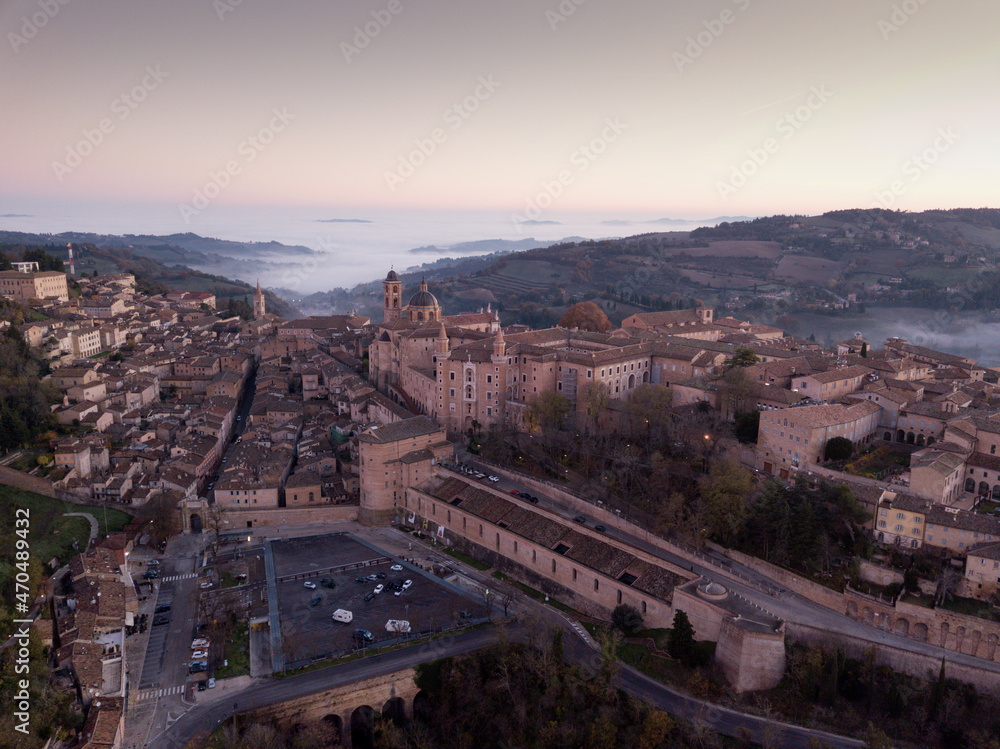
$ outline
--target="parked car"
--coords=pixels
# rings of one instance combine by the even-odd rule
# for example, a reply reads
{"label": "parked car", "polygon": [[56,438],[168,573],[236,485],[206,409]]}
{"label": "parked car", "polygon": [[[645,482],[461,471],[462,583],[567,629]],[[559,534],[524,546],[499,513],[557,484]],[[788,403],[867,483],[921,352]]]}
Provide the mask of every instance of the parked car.
{"label": "parked car", "polygon": [[595,530],[602,533],[606,531],[606,527],[603,525],[595,525]]}
{"label": "parked car", "polygon": [[367,580],[370,581],[374,581],[378,580],[378,578],[377,574],[373,573],[367,576]]}
{"label": "parked car", "polygon": [[578,515],[573,518],[574,521],[583,524],[586,522],[585,517],[581,515]]}
{"label": "parked car", "polygon": [[380,573],[376,573],[376,580],[385,580],[387,577],[387,573],[383,572],[378,572]]}
{"label": "parked car", "polygon": [[208,589],[213,587],[213,583],[210,581],[206,581],[201,583],[199,587],[202,589]]}
{"label": "parked car", "polygon": [[309,603],[310,607],[314,607],[320,604],[322,600],[320,596],[316,596],[311,599]]}
{"label": "parked car", "polygon": [[364,577],[359,577],[355,579],[355,582],[361,584],[365,584],[369,581]]}
{"label": "parked car", "polygon": [[198,661],[196,662],[192,662],[189,666],[189,673],[201,673],[207,671],[207,661]]}
{"label": "parked car", "polygon": [[203,659],[207,658],[209,654],[207,650],[192,651],[191,657],[195,659]]}
{"label": "parked car", "polygon": [[489,482],[498,483],[500,479],[496,476],[492,475],[488,477]]}
{"label": "parked car", "polygon": [[216,681],[214,677],[210,677],[207,682],[207,685],[210,690],[216,686]]}
{"label": "parked car", "polygon": [[355,640],[362,642],[373,642],[374,638],[372,634],[369,630],[365,629],[356,629],[353,634]]}
{"label": "parked car", "polygon": [[521,496],[521,492],[515,489],[514,490],[510,490],[510,494],[514,496]]}
{"label": "parked car", "polygon": [[154,609],[154,614],[158,614],[168,612],[171,610],[171,604],[160,604]]}
{"label": "parked car", "polygon": [[156,559],[151,559],[146,562],[147,567],[157,567],[161,564],[160,560]]}
{"label": "parked car", "polygon": [[158,578],[158,571],[154,569],[152,570],[148,570],[143,574],[143,578],[147,580],[152,580]]}
{"label": "parked car", "polygon": [[377,595],[384,591],[384,586],[383,584],[379,584],[374,588],[374,593]]}
{"label": "parked car", "polygon": [[210,640],[207,638],[197,638],[192,641],[191,645],[191,649],[194,650],[207,649],[210,644]]}
{"label": "parked car", "polygon": [[199,692],[204,691],[206,690],[207,686],[206,687],[206,682],[202,680],[198,682],[198,684],[197,688]]}
{"label": "parked car", "polygon": [[320,584],[324,587],[330,589],[334,589],[336,586],[336,584],[332,578],[327,577],[321,579]]}
{"label": "parked car", "polygon": [[392,571],[402,571],[404,567],[400,564],[395,564],[390,567],[391,572]]}
{"label": "parked car", "polygon": [[317,587],[316,583],[309,581],[305,581],[304,583],[304,587],[311,590],[315,590]]}
{"label": "parked car", "polygon": [[153,621],[153,625],[155,626],[168,624],[170,620],[169,615],[162,615],[154,617]]}
{"label": "parked car", "polygon": [[369,592],[369,593],[365,595],[364,600],[366,602],[371,602],[376,596],[377,595],[373,592]]}
{"label": "parked car", "polygon": [[402,588],[404,591],[408,589],[413,585],[412,580],[408,579],[404,581]]}
{"label": "parked car", "polygon": [[473,615],[470,611],[464,610],[463,610],[459,612],[460,619],[461,618],[466,619],[470,619],[474,616]]}

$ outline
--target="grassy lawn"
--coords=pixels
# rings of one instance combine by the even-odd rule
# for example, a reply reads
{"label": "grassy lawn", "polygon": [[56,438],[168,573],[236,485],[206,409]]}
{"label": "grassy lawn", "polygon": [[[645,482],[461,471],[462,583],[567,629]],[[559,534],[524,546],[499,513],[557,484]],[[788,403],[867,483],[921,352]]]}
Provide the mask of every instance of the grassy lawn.
{"label": "grassy lawn", "polygon": [[130,521],[132,516],[120,510],[107,508],[105,522],[105,508],[75,504],[6,486],[0,486],[0,505],[30,508],[32,554],[44,564],[54,557],[64,564],[75,552],[71,546],[76,540],[81,550],[85,547],[90,535],[90,521],[81,517],[65,517],[65,513],[78,512],[91,513],[99,523],[99,538],[111,531],[120,531]]}
{"label": "grassy lawn", "polygon": [[241,621],[226,639],[223,655],[224,662],[228,660],[228,665],[220,666],[215,670],[214,677],[220,679],[250,674],[248,626],[246,621]]}
{"label": "grassy lawn", "polygon": [[489,565],[479,561],[449,546],[438,547],[450,556],[479,570],[484,571],[490,569]]}
{"label": "grassy lawn", "polygon": [[236,587],[238,583],[230,572],[226,571],[221,573],[221,584],[222,588]]}
{"label": "grassy lawn", "polygon": [[983,618],[992,621],[997,621],[989,603],[970,598],[965,598],[957,597],[947,600],[941,607],[957,613]]}
{"label": "grassy lawn", "polygon": [[549,596],[547,602],[545,593],[523,583],[517,581],[500,571],[496,571],[491,575],[499,580],[510,583],[518,588],[526,595],[536,600],[546,602],[559,610],[582,619],[584,615],[553,597]]}

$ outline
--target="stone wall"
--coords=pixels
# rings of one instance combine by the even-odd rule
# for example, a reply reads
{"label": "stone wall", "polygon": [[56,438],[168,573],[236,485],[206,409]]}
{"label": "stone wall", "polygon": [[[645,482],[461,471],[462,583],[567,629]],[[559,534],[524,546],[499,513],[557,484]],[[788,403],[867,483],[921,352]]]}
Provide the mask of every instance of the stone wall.
{"label": "stone wall", "polygon": [[771,689],[777,686],[784,677],[786,660],[784,640],[784,627],[775,632],[732,618],[722,619],[715,655],[715,659],[729,682],[737,693],[748,691]]}
{"label": "stone wall", "polygon": [[226,510],[224,518],[231,522],[222,529],[223,534],[246,529],[252,527],[283,525],[295,525],[324,522],[335,523],[358,520],[358,504],[349,505],[330,505],[319,507],[290,508],[286,507],[238,510]]}
{"label": "stone wall", "polygon": [[[789,622],[786,626],[786,631],[790,639],[805,645],[831,650],[842,647],[849,658],[863,659],[865,650],[872,647],[872,642],[837,632]],[[920,654],[897,648],[887,644],[880,644],[876,649],[876,664],[890,667],[894,671],[921,677],[936,679],[942,662],[939,657]],[[973,685],[979,689],[996,693],[1000,688],[1000,672],[955,663],[945,658],[946,676]]]}
{"label": "stone wall", "polygon": [[51,482],[43,478],[30,475],[6,466],[0,466],[0,484],[11,486],[20,489],[55,498],[56,492]]}

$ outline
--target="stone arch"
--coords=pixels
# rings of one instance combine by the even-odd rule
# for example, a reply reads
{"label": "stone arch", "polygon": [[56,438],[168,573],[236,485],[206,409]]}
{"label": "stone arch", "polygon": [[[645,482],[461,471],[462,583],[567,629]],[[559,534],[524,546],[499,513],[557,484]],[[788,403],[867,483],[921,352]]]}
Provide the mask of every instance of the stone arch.
{"label": "stone arch", "polygon": [[890,431],[885,431],[883,437],[884,441],[891,441],[892,436]]}
{"label": "stone arch", "polygon": [[628,389],[631,389],[630,390],[635,388],[635,376],[634,374],[630,374],[628,378]]}
{"label": "stone arch", "polygon": [[904,430],[901,429],[897,430],[896,438],[897,442],[901,443],[905,441],[905,435]]}
{"label": "stone arch", "polygon": [[1000,642],[1000,638],[996,633],[991,633],[987,639],[987,647],[986,658],[990,660],[994,660],[996,653],[998,642]]}
{"label": "stone arch", "polygon": [[972,478],[967,478],[965,484],[964,491],[968,493],[974,493],[976,486],[975,480]]}
{"label": "stone arch", "polygon": [[373,734],[375,711],[371,706],[363,705],[358,707],[351,713],[350,724],[350,730],[351,746],[357,749],[371,749],[375,743]]}
{"label": "stone arch", "polygon": [[912,633],[912,638],[922,642],[926,642],[928,638],[928,628],[926,624],[920,622],[913,624]]}
{"label": "stone arch", "polygon": [[327,728],[329,732],[336,736],[336,745],[342,745],[343,741],[344,719],[339,715],[330,713],[322,718],[321,724]]}
{"label": "stone arch", "polygon": [[203,529],[203,523],[202,519],[200,515],[196,513],[192,513],[190,516],[190,524],[191,532],[197,534],[202,533]]}
{"label": "stone arch", "polygon": [[985,481],[981,481],[978,486],[978,490],[977,495],[985,495],[989,493],[990,489],[989,485]]}
{"label": "stone arch", "polygon": [[963,647],[964,642],[966,635],[966,628],[963,626],[959,626],[956,631],[956,644],[955,649],[961,652]]}
{"label": "stone arch", "polygon": [[991,496],[994,501],[1000,501],[1000,484],[998,484],[993,486],[992,492]]}
{"label": "stone arch", "polygon": [[947,648],[948,646],[948,639],[950,632],[950,626],[947,622],[943,622],[940,627],[940,639],[939,646]]}
{"label": "stone arch", "polygon": [[919,446],[924,446],[925,444],[925,437],[923,434],[919,434],[916,438],[916,445]]}
{"label": "stone arch", "polygon": [[905,637],[909,635],[909,623],[907,619],[902,617],[898,617],[893,625],[892,630],[894,634]]}
{"label": "stone arch", "polygon": [[933,445],[937,441],[935,437],[933,436],[928,436],[927,441],[927,445],[929,446]]}
{"label": "stone arch", "polygon": [[404,699],[400,697],[392,697],[384,704],[381,712],[383,717],[390,719],[399,726],[405,725],[407,721],[406,708],[406,704]]}
{"label": "stone arch", "polygon": [[865,623],[870,625],[874,624],[874,614],[873,610],[869,606],[865,606],[862,611],[862,619]]}
{"label": "stone arch", "polygon": [[982,639],[982,633],[978,630],[974,630],[968,638],[968,646],[967,650],[968,654],[975,656],[977,655]]}
{"label": "stone arch", "polygon": [[911,431],[906,433],[906,440],[907,444],[914,444],[915,442],[915,436],[914,432]]}
{"label": "stone arch", "polygon": [[649,375],[648,371],[644,371],[642,374],[642,383],[645,384],[649,382]]}
{"label": "stone arch", "polygon": [[858,619],[858,606],[857,602],[853,600],[849,600],[847,604],[847,615],[854,619]]}
{"label": "stone arch", "polygon": [[414,695],[412,703],[412,715],[414,719],[418,719],[424,722],[428,722],[432,717],[432,707],[430,703],[430,698],[424,690],[420,690]]}

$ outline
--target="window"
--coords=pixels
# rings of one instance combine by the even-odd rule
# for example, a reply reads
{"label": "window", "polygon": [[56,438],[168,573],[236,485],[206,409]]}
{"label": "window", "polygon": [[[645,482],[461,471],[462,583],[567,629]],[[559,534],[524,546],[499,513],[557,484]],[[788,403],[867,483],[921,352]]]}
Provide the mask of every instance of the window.
{"label": "window", "polygon": [[574,568],[572,571],[572,580],[575,582],[577,579],[577,570]]}
{"label": "window", "polygon": [[594,590],[596,593],[599,589],[599,579],[595,577],[594,582]]}

